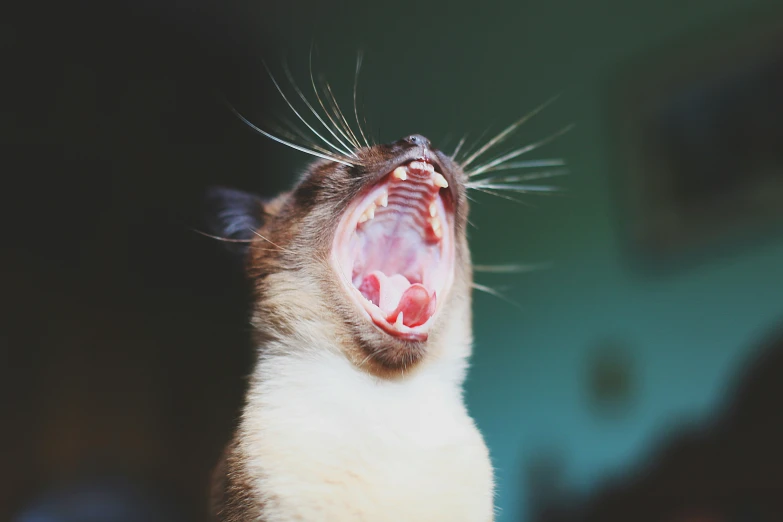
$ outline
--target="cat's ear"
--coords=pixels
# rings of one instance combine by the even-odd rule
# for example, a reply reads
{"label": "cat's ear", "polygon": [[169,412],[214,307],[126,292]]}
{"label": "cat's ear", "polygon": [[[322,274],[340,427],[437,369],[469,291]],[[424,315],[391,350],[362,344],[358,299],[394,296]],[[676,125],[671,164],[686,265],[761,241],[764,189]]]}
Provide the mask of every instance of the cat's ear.
{"label": "cat's ear", "polygon": [[230,251],[242,255],[246,254],[252,241],[257,238],[256,231],[264,224],[265,208],[266,201],[254,195],[238,190],[221,187],[211,187],[206,191],[205,200],[204,220],[209,234],[224,240],[224,244]]}

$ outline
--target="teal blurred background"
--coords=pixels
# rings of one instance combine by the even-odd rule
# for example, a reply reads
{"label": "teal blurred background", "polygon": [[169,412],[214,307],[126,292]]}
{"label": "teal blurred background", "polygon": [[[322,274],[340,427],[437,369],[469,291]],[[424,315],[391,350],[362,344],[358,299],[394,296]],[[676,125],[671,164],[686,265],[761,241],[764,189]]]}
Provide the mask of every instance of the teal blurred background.
{"label": "teal blurred background", "polygon": [[[360,90],[368,113],[386,141],[414,132],[425,134],[437,144],[450,134],[449,150],[464,131],[474,137],[488,127],[496,131],[558,93],[560,99],[522,127],[513,140],[519,147],[542,138],[571,122],[576,129],[531,155],[536,158],[565,158],[572,174],[559,183],[566,191],[555,197],[525,195],[522,204],[478,194],[472,212],[471,246],[476,264],[549,263],[549,268],[522,274],[477,274],[477,282],[501,289],[518,307],[478,291],[475,297],[475,353],[467,387],[467,402],[488,442],[497,472],[499,522],[531,520],[533,471],[540,465],[555,466],[556,486],[577,497],[588,495],[609,478],[637,471],[672,429],[710,420],[726,399],[725,392],[752,357],[757,341],[783,317],[783,237],[750,229],[751,242],[732,237],[667,265],[664,270],[649,270],[630,253],[624,232],[623,193],[617,186],[627,167],[620,145],[613,140],[612,97],[626,67],[659,53],[676,65],[678,42],[700,42],[707,48],[752,32],[771,11],[750,9],[750,2],[708,0],[687,2],[612,1],[478,2],[421,3],[414,7],[381,3],[354,4],[337,15],[324,6],[325,26],[296,10],[269,27],[292,62],[306,56],[313,34],[322,55],[328,55],[329,79],[347,78],[343,88],[350,89],[352,54],[359,46],[367,50]],[[608,350],[621,350],[630,375],[621,411],[603,412],[591,402],[591,361]]]}
{"label": "teal blurred background", "polygon": [[[779,215],[722,221],[685,236],[684,247],[658,248],[637,232],[644,218],[636,206],[647,194],[625,132],[648,115],[636,101],[654,98],[700,58],[732,67],[730,50],[761,33],[773,33],[783,11],[771,2],[730,0],[555,2],[195,2],[186,8],[171,2],[53,5],[43,14],[30,7],[19,20],[0,23],[11,79],[2,133],[8,161],[21,164],[4,206],[9,226],[2,259],[6,309],[0,339],[8,360],[2,380],[8,426],[0,447],[11,471],[0,483],[0,518],[19,512],[18,522],[34,521],[38,508],[63,515],[50,520],[85,520],[57,508],[83,477],[105,486],[104,475],[131,477],[182,507],[182,520],[199,520],[208,474],[233,426],[252,356],[245,325],[243,283],[213,245],[188,233],[202,189],[216,183],[271,195],[290,185],[309,158],[250,133],[214,97],[220,91],[249,119],[263,126],[292,117],[264,73],[263,60],[280,79],[285,61],[304,85],[312,45],[316,70],[326,74],[342,103],[350,103],[356,52],[365,52],[358,94],[373,137],[386,142],[417,132],[450,151],[464,133],[474,145],[559,93],[560,97],[518,131],[508,146],[525,146],[573,123],[576,128],[528,157],[565,159],[570,169],[557,195],[520,195],[520,203],[477,193],[472,209],[470,239],[475,264],[534,264],[538,270],[508,274],[477,273],[477,282],[500,291],[506,300],[477,291],[474,302],[475,353],[466,387],[468,405],[489,445],[497,475],[498,521],[582,520],[579,509],[599,493],[649,475],[672,438],[693,428],[711,441],[744,373],[756,360],[761,342],[783,319],[783,243]],[[126,515],[102,520],[157,520],[150,514]],[[575,515],[546,516],[552,504]],[[778,190],[783,176],[778,162],[772,176]],[[60,497],[41,493],[67,484]],[[774,394],[766,405],[776,419]],[[778,472],[771,491],[783,488]],[[743,453],[739,442],[724,451]]]}

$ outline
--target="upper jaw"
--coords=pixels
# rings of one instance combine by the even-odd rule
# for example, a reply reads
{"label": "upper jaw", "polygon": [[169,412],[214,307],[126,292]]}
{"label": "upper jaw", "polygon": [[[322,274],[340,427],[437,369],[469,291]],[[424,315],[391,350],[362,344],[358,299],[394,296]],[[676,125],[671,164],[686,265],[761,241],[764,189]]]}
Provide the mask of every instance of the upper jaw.
{"label": "upper jaw", "polygon": [[447,298],[454,276],[454,216],[450,205],[444,198],[450,184],[437,163],[419,153],[389,166],[378,182],[358,196],[349,204],[338,225],[332,247],[331,264],[348,298],[356,307],[357,311],[383,332],[400,340],[422,342],[428,339],[430,329]]}
{"label": "upper jaw", "polygon": [[453,184],[449,174],[449,169],[445,166],[450,160],[439,151],[426,148],[411,148],[395,155],[395,157],[375,167],[374,171],[381,177],[392,171],[397,167],[406,165],[414,161],[422,161],[432,166],[436,172],[441,173],[448,181],[452,188],[448,190],[452,190]]}

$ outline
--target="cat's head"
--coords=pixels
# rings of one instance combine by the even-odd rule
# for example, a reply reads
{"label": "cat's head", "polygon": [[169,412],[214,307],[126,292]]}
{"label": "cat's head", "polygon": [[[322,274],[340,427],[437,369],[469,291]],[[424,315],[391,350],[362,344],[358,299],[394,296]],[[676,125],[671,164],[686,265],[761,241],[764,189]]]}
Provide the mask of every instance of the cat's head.
{"label": "cat's head", "polygon": [[410,371],[430,359],[445,358],[465,359],[471,344],[470,294],[472,279],[471,261],[466,238],[468,203],[466,195],[467,174],[451,157],[435,148],[424,136],[412,135],[392,143],[354,148],[350,156],[317,160],[309,166],[293,189],[269,201],[228,189],[214,189],[210,194],[214,218],[213,233],[241,246],[255,291],[254,325],[261,341],[275,348],[281,340],[300,346],[303,353],[316,354],[320,350],[337,350],[360,368],[386,376]]}

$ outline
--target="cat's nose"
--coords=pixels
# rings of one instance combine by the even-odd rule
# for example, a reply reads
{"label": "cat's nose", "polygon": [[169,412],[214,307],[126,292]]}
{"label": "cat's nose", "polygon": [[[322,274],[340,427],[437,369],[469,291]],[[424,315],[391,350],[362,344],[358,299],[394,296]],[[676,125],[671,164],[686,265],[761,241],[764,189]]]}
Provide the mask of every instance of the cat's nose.
{"label": "cat's nose", "polygon": [[431,148],[431,143],[428,139],[421,135],[417,134],[414,134],[402,139],[402,141],[406,142],[412,145],[419,146],[423,146],[427,148]]}

